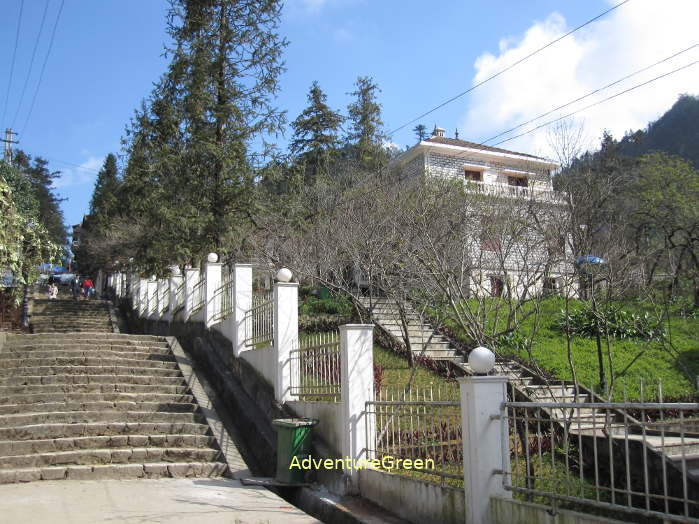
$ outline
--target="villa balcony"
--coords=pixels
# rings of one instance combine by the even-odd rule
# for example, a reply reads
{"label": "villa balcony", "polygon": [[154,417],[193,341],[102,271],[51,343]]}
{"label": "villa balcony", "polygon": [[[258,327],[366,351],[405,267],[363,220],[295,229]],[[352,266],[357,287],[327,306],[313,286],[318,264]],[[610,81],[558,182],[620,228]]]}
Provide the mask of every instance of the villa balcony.
{"label": "villa balcony", "polygon": [[551,190],[531,187],[516,186],[507,184],[497,183],[491,183],[472,181],[466,181],[464,186],[467,193],[482,194],[496,197],[526,199],[530,199],[542,202],[562,205],[566,202],[564,193]]}

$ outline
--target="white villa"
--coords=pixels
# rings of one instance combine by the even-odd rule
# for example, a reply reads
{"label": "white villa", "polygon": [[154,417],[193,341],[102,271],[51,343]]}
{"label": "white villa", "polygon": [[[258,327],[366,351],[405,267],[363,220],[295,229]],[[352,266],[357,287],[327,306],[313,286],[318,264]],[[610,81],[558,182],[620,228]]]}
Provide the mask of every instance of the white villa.
{"label": "white villa", "polygon": [[[479,144],[445,136],[444,130],[435,126],[431,137],[421,141],[395,159],[392,165],[401,169],[407,178],[422,176],[463,179],[466,192],[488,196],[488,205],[526,208],[527,217],[534,222],[532,212],[539,223],[562,223],[559,219],[567,214],[562,194],[553,190],[551,174],[561,166],[554,161],[531,155]],[[564,283],[570,286],[573,269],[572,258],[566,238],[553,227],[546,233],[536,232],[520,244],[483,237],[488,219],[485,215],[480,223],[474,223],[470,254],[472,268],[469,277],[471,292],[478,295],[487,294],[498,296],[564,291]],[[513,206],[513,199],[518,203],[527,205]]]}

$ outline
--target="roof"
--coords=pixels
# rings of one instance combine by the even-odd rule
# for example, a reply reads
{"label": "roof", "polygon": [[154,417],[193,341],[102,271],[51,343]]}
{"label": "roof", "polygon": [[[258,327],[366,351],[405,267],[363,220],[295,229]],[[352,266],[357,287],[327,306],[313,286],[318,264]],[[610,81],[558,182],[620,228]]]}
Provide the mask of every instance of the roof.
{"label": "roof", "polygon": [[459,139],[443,137],[433,136],[423,141],[423,142],[442,144],[480,150],[489,151],[500,153],[509,154],[541,160],[547,161],[547,159],[528,154],[513,151],[489,146],[484,145]]}

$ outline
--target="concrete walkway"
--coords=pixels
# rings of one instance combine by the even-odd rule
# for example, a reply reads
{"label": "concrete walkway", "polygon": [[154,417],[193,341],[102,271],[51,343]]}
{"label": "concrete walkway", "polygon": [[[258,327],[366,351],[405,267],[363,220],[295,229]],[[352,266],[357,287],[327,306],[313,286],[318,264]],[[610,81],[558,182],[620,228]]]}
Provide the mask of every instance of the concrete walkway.
{"label": "concrete walkway", "polygon": [[221,478],[209,479],[106,480],[98,481],[49,481],[4,485],[0,489],[0,521],[4,524],[26,524],[37,523],[70,524],[114,523],[261,524],[271,523],[306,524],[319,522],[264,488],[242,486],[239,481]]}

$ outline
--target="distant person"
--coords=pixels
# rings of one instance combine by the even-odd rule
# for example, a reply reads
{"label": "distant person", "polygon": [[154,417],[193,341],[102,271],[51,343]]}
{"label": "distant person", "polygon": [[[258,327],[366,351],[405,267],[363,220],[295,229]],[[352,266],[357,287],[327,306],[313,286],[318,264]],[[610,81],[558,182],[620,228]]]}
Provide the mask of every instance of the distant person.
{"label": "distant person", "polygon": [[94,284],[90,277],[88,277],[83,281],[82,285],[83,291],[85,297],[88,298],[94,294]]}
{"label": "distant person", "polygon": [[53,300],[57,299],[58,295],[58,288],[56,284],[55,283],[51,283],[48,287],[48,296],[49,300]]}
{"label": "distant person", "polygon": [[74,299],[78,301],[81,291],[81,285],[79,277],[76,275],[75,277],[71,279],[70,284],[71,293]]}

